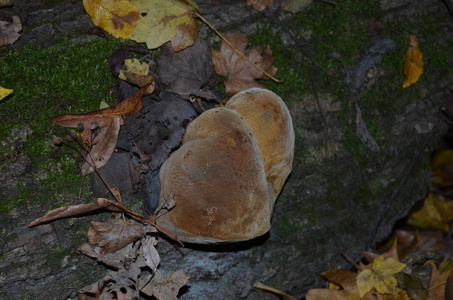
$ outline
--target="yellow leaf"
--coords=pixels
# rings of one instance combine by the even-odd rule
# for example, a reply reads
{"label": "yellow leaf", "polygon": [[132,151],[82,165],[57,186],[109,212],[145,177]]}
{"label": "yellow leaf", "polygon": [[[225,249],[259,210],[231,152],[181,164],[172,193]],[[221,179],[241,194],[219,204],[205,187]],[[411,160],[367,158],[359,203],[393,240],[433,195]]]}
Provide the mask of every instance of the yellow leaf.
{"label": "yellow leaf", "polygon": [[424,199],[422,208],[416,211],[411,213],[409,216],[408,224],[418,227],[426,229],[435,229],[447,232],[450,230],[450,222],[453,221],[453,201],[445,198],[445,197],[440,195],[436,195],[433,193],[429,193],[427,197]]}
{"label": "yellow leaf", "polygon": [[175,52],[179,51],[191,45],[195,42],[198,32],[198,28],[196,23],[194,14],[200,13],[195,3],[191,0],[178,1],[176,0],[132,0],[131,3],[144,15],[143,19],[138,22],[137,26],[130,35],[130,39],[140,42],[146,42],[148,48],[153,49],[159,47],[166,42],[170,41]]}
{"label": "yellow leaf", "polygon": [[419,43],[415,39],[415,35],[410,35],[409,39],[409,43],[408,47],[406,51],[404,73],[406,77],[403,83],[403,89],[418,81],[419,77],[423,72],[423,55],[419,48]]}
{"label": "yellow leaf", "polygon": [[438,151],[432,154],[430,158],[431,177],[431,181],[433,185],[443,188],[453,186],[453,150],[441,150],[443,151]]}
{"label": "yellow leaf", "polygon": [[367,269],[362,271],[357,275],[356,279],[360,297],[362,297],[369,292],[372,288],[376,289],[378,293],[383,294],[389,294],[393,295],[396,293],[397,279],[392,275],[399,273],[406,265],[392,258],[385,259],[382,255],[375,258],[373,262],[372,269]]}
{"label": "yellow leaf", "polygon": [[1,100],[6,97],[11,93],[14,91],[11,89],[7,89],[0,86],[0,100]]}
{"label": "yellow leaf", "polygon": [[136,84],[140,87],[145,86],[153,82],[153,76],[148,75],[149,70],[149,66],[146,62],[140,63],[139,59],[125,59],[125,65],[128,70],[120,70],[119,78]]}
{"label": "yellow leaf", "polygon": [[90,16],[93,23],[118,38],[128,39],[130,34],[135,27],[137,22],[142,19],[142,15],[137,11],[136,7],[127,0],[83,0],[83,2],[85,9]]}

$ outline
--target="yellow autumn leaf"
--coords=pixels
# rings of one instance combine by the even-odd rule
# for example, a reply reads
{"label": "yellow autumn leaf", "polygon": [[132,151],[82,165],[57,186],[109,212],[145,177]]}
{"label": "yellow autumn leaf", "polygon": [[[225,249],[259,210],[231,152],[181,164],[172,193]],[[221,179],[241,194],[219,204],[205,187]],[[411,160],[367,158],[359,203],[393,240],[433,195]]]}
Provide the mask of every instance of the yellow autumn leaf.
{"label": "yellow autumn leaf", "polygon": [[83,4],[85,9],[90,16],[93,23],[118,38],[128,39],[131,33],[139,20],[143,18],[137,8],[127,0],[83,0]]}
{"label": "yellow autumn leaf", "polygon": [[447,199],[441,195],[437,195],[431,192],[423,201],[423,206],[418,210],[410,213],[409,217],[408,224],[421,228],[428,229],[433,229],[440,230],[446,232],[450,231],[450,224],[453,219],[453,202],[451,199]]}
{"label": "yellow autumn leaf", "polygon": [[423,72],[423,55],[419,47],[419,43],[415,39],[415,35],[410,35],[409,39],[409,43],[408,47],[406,51],[404,73],[406,77],[403,83],[403,89],[418,81],[419,78]]}
{"label": "yellow autumn leaf", "polygon": [[453,186],[453,150],[450,149],[446,150],[438,151],[432,154],[430,158],[431,180],[432,184],[438,187],[443,188]]}
{"label": "yellow autumn leaf", "polygon": [[148,75],[149,70],[149,66],[146,62],[140,63],[139,59],[125,59],[125,65],[127,70],[120,70],[119,77],[121,79],[126,80],[135,84],[141,87],[145,86],[149,84],[153,81],[153,76]]}
{"label": "yellow autumn leaf", "polygon": [[131,34],[130,38],[138,42],[146,42],[148,48],[153,49],[159,47],[166,42],[171,41],[172,47],[175,52],[179,51],[191,45],[195,42],[198,32],[198,28],[195,19],[195,15],[200,13],[194,1],[190,0],[179,1],[175,0],[132,0],[131,3],[145,16],[137,25],[137,26]]}
{"label": "yellow autumn leaf", "polygon": [[394,295],[396,292],[397,281],[394,275],[400,272],[406,265],[392,258],[388,258],[384,260],[384,258],[382,255],[375,258],[373,262],[372,269],[367,269],[362,271],[357,275],[356,279],[359,292],[361,298],[366,294],[374,287],[378,293],[383,294],[389,294]]}
{"label": "yellow autumn leaf", "polygon": [[14,91],[11,89],[7,89],[0,86],[0,100],[4,99],[6,97]]}

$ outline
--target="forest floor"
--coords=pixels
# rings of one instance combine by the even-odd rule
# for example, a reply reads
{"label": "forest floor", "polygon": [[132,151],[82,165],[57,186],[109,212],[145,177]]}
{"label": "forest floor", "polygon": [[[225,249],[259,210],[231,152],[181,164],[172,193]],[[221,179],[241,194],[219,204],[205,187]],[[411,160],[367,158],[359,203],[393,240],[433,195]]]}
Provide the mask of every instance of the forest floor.
{"label": "forest floor", "polygon": [[[247,48],[271,46],[277,78],[284,83],[260,80],[260,84],[280,95],[288,106],[295,126],[296,144],[293,171],[275,207],[271,233],[248,244],[221,249],[192,246],[180,249],[164,239],[160,245],[162,270],[184,269],[192,278],[188,288],[182,291],[181,299],[280,299],[276,296],[252,288],[256,279],[302,298],[309,288],[322,287],[323,280],[319,273],[334,268],[351,268],[348,258],[360,257],[364,250],[377,250],[376,244],[391,235],[396,222],[402,223],[416,202],[424,199],[430,186],[429,158],[433,151],[449,147],[448,126],[443,120],[437,128],[438,110],[445,105],[453,90],[453,16],[445,2],[436,0],[414,1],[407,0],[337,1],[335,5],[316,0],[297,13],[267,9],[261,13],[242,1],[206,1],[198,1],[202,15],[221,32],[242,32],[248,39]],[[56,148],[51,141],[53,135],[65,136],[69,131],[51,124],[50,117],[64,113],[97,110],[102,100],[111,105],[116,103],[114,90],[116,81],[110,74],[109,58],[117,47],[136,43],[115,38],[93,26],[80,1],[40,1],[12,0],[12,6],[0,7],[0,23],[18,15],[23,26],[18,41],[0,48],[0,86],[15,91],[0,103],[0,218],[0,299],[73,299],[78,289],[102,277],[106,270],[74,250],[85,240],[91,215],[75,221],[67,220],[29,230],[26,225],[50,209],[68,205],[91,202],[95,194],[89,180],[82,180],[77,153],[69,149]],[[423,73],[417,83],[403,89],[405,57],[410,35],[414,35],[423,54]],[[222,40],[200,21],[198,35],[218,51]],[[135,210],[142,211],[141,202],[133,202],[142,196],[131,193],[129,201]],[[419,153],[423,153],[411,173],[407,171]],[[430,227],[449,232],[443,219],[440,225]],[[449,157],[439,159],[442,169],[449,162]],[[398,186],[406,176],[408,180],[403,189]],[[400,193],[390,201],[395,190]],[[42,293],[46,286],[50,294]]]}

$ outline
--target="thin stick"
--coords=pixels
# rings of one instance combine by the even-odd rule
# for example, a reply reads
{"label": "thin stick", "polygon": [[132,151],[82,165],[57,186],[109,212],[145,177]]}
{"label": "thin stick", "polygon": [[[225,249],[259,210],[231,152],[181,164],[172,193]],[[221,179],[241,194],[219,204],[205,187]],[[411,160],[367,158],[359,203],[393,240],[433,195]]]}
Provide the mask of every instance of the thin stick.
{"label": "thin stick", "polygon": [[199,18],[207,25],[228,45],[238,54],[243,58],[253,65],[253,66],[261,71],[267,76],[275,82],[280,83],[284,82],[282,81],[284,80],[279,80],[275,78],[259,66],[257,65],[248,58],[231,44],[222,34],[197,12],[192,11],[192,12],[195,16]]}

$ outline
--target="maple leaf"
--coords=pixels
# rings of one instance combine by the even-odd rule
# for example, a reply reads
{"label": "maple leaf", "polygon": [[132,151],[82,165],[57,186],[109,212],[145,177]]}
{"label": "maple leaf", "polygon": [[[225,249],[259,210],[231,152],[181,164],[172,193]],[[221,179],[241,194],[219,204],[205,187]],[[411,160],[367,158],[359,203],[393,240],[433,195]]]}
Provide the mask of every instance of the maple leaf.
{"label": "maple leaf", "polygon": [[[224,82],[227,94],[233,95],[243,90],[253,87],[263,87],[254,79],[266,79],[270,78],[235,51],[225,42],[223,42],[220,51],[212,50],[212,58],[216,73],[227,78]],[[269,45],[264,52],[259,46],[247,51],[246,49],[247,43],[247,38],[240,33],[226,33],[224,37],[227,40],[240,52],[244,54],[248,59],[272,76],[277,72],[277,68],[272,66],[273,62],[272,52]]]}
{"label": "maple leaf", "polygon": [[357,276],[357,284],[359,292],[360,297],[362,297],[369,292],[372,288],[376,289],[378,293],[383,294],[389,294],[394,295],[396,292],[397,281],[394,275],[400,272],[406,265],[392,258],[388,258],[384,260],[384,256],[381,255],[375,258],[372,265],[372,269],[362,270]]}
{"label": "maple leaf", "polygon": [[7,89],[0,86],[0,100],[4,99],[6,97],[14,91],[11,89]]}
{"label": "maple leaf", "polygon": [[148,75],[149,71],[149,67],[148,63],[144,62],[140,63],[139,59],[126,59],[124,62],[127,70],[120,70],[119,78],[134,84],[138,85],[139,87],[143,87],[153,82],[153,75]]}
{"label": "maple leaf", "polygon": [[82,166],[82,174],[87,175],[93,172],[93,165],[99,169],[104,165],[115,151],[120,127],[124,122],[121,115],[130,114],[134,114],[139,111],[142,107],[141,99],[143,95],[152,93],[154,89],[153,85],[149,85],[144,87],[124,101],[116,105],[107,108],[86,113],[74,114],[68,114],[56,116],[51,119],[53,123],[61,126],[68,127],[77,128],[81,122],[83,125],[83,133],[82,131],[83,142],[89,146],[89,154],[86,158]]}
{"label": "maple leaf", "polygon": [[408,47],[406,51],[404,73],[406,77],[403,83],[403,89],[418,81],[419,78],[423,72],[423,55],[419,47],[419,43],[415,39],[415,35],[409,35],[409,43]]}
{"label": "maple leaf", "polygon": [[253,6],[256,10],[261,11],[262,11],[267,7],[272,7],[273,5],[273,0],[246,0],[246,3],[249,5]]}
{"label": "maple leaf", "polygon": [[[178,270],[170,274],[162,275],[159,269],[157,271],[151,281],[151,282],[140,288],[141,292],[149,296],[154,296],[158,300],[178,300],[177,296],[180,288],[187,284],[190,277],[186,276],[183,270]],[[146,279],[141,281],[146,283],[147,281]]]}
{"label": "maple leaf", "polygon": [[128,39],[130,34],[136,26],[137,22],[143,18],[137,8],[127,0],[83,0],[83,4],[85,9],[91,18],[91,19],[95,25],[100,27],[114,36],[118,38]]}
{"label": "maple leaf", "polygon": [[131,3],[135,5],[142,15],[145,15],[130,35],[130,39],[140,42],[146,42],[148,48],[153,49],[159,47],[170,40],[174,51],[179,51],[193,44],[197,38],[198,30],[197,24],[195,20],[195,15],[200,13],[194,1],[190,0],[176,1],[178,0],[155,0],[151,1],[145,0],[132,0]]}

